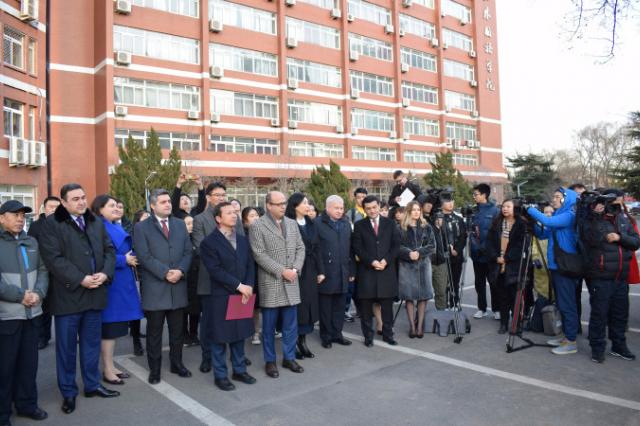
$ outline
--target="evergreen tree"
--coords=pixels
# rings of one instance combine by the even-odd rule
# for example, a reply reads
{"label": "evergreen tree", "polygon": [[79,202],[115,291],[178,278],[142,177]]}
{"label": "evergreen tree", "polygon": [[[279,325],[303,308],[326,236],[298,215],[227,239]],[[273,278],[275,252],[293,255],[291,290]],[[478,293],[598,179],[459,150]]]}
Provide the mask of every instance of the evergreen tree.
{"label": "evergreen tree", "polygon": [[168,158],[163,164],[162,153],[158,136],[152,127],[146,142],[146,148],[142,143],[135,141],[130,135],[125,147],[120,146],[118,150],[120,162],[115,168],[115,172],[111,177],[111,190],[112,194],[122,200],[125,206],[125,215],[130,217],[137,211],[146,207],[145,194],[145,180],[152,172],[156,172],[148,181],[148,189],[163,188],[171,191],[174,187],[180,172],[181,166],[180,156],[176,149],[172,149]]}
{"label": "evergreen tree", "polygon": [[323,166],[318,166],[312,171],[311,176],[306,188],[306,192],[313,200],[316,205],[319,212],[324,211],[326,198],[331,195],[339,195],[345,200],[345,210],[351,207],[350,193],[351,183],[347,177],[340,171],[340,165],[330,160],[329,169]]}
{"label": "evergreen tree", "polygon": [[429,189],[445,189],[449,188],[454,191],[453,196],[456,206],[461,207],[472,202],[472,187],[464,178],[460,172],[455,167],[453,163],[453,155],[451,152],[437,153],[435,162],[431,162],[431,172],[426,174],[423,179]]}
{"label": "evergreen tree", "polygon": [[624,190],[635,198],[640,200],[640,145],[637,144],[640,142],[640,111],[630,113],[630,122],[627,127],[627,134],[634,141],[633,145],[625,154],[625,163],[626,167],[621,167],[614,172],[613,176],[620,184]]}
{"label": "evergreen tree", "polygon": [[545,159],[543,156],[530,153],[526,155],[519,154],[514,157],[507,158],[513,171],[509,176],[512,183],[513,194],[517,194],[517,185],[526,181],[520,188],[520,195],[526,197],[531,197],[538,199],[547,197],[554,189],[558,187],[561,183],[553,169],[554,158]]}

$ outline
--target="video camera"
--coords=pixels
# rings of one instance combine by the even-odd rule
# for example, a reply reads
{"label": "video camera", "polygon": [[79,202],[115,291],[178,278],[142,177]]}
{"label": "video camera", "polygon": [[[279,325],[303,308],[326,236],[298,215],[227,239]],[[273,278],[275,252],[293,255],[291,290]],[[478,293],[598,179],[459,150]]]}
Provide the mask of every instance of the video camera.
{"label": "video camera", "polygon": [[427,197],[426,202],[433,205],[432,212],[435,213],[441,211],[442,203],[443,201],[447,201],[453,199],[453,195],[454,191],[450,186],[446,188],[432,188],[427,190]]}
{"label": "video camera", "polygon": [[596,205],[600,204],[604,206],[604,212],[611,214],[616,214],[620,212],[621,208],[619,205],[614,203],[618,197],[616,194],[612,193],[603,194],[596,190],[583,192],[578,200],[577,207],[577,216],[579,219],[583,219],[589,216]]}
{"label": "video camera", "polygon": [[527,209],[534,208],[539,210],[543,210],[549,203],[544,200],[537,200],[532,196],[527,196],[523,197],[516,197],[512,199],[514,204],[514,208],[515,212],[528,217]]}

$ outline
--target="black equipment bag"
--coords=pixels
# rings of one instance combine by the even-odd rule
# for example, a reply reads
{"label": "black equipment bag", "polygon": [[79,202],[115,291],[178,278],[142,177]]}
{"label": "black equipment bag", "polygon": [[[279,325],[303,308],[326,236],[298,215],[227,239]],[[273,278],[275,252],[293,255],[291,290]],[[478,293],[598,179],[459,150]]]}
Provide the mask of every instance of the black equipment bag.
{"label": "black equipment bag", "polygon": [[554,245],[553,251],[556,265],[559,273],[568,277],[575,278],[579,278],[583,276],[584,270],[583,258],[577,253],[566,253],[559,245],[554,231],[552,232]]}

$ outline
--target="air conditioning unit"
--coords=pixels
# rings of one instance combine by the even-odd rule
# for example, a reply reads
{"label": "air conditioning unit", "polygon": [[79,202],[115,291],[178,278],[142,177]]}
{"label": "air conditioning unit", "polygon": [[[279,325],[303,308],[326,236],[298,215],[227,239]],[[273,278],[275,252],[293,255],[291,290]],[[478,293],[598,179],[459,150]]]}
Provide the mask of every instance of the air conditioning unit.
{"label": "air conditioning unit", "polygon": [[401,62],[401,71],[402,73],[406,73],[408,72],[410,67],[409,64],[403,62],[402,64]]}
{"label": "air conditioning unit", "polygon": [[296,0],[285,0],[285,5],[290,7],[295,5],[296,4]]}
{"label": "air conditioning unit", "polygon": [[433,37],[430,41],[431,46],[434,47],[434,48],[439,46],[439,42],[438,38]]}
{"label": "air conditioning unit", "polygon": [[332,19],[337,19],[341,18],[341,10],[337,8],[333,8],[330,14]]}
{"label": "air conditioning unit", "polygon": [[288,128],[291,129],[297,129],[298,127],[298,122],[294,120],[288,120]]}
{"label": "air conditioning unit", "polygon": [[115,9],[116,13],[127,15],[131,13],[132,11],[132,4],[130,0],[116,0],[115,5]]}
{"label": "air conditioning unit", "polygon": [[286,44],[288,48],[295,48],[298,46],[298,42],[296,38],[294,37],[287,37],[286,40]]}
{"label": "air conditioning unit", "polygon": [[468,140],[467,143],[467,147],[473,149],[477,148],[479,147],[479,143],[476,141],[472,140]]}
{"label": "air conditioning unit", "polygon": [[116,58],[115,60],[118,65],[123,65],[127,66],[131,64],[132,60],[132,54],[129,52],[123,51],[120,51],[116,52]]}
{"label": "air conditioning unit", "polygon": [[210,66],[210,76],[213,78],[219,78],[217,79],[224,77],[224,71],[223,67],[219,66]]}
{"label": "air conditioning unit", "polygon": [[477,87],[478,85],[477,81],[476,80],[473,80],[469,81],[470,86],[473,87]]}
{"label": "air conditioning unit", "polygon": [[123,117],[127,115],[128,113],[128,107],[126,106],[120,105],[116,105],[114,109],[114,115],[117,117]]}
{"label": "air conditioning unit", "polygon": [[298,80],[294,78],[288,78],[287,81],[287,85],[288,89],[294,90],[298,89],[299,85]]}
{"label": "air conditioning unit", "polygon": [[29,141],[29,167],[33,168],[44,167],[46,160],[46,148],[44,142],[34,141]]}
{"label": "air conditioning unit", "polygon": [[360,97],[360,90],[355,88],[352,88],[350,92],[350,96],[352,99],[356,99]]}
{"label": "air conditioning unit", "polygon": [[475,118],[478,118],[479,116],[479,111],[477,110],[475,110],[471,112],[471,116]]}
{"label": "air conditioning unit", "polygon": [[38,0],[21,0],[19,19],[23,21],[33,21],[38,19]]}
{"label": "air conditioning unit", "polygon": [[220,122],[221,117],[219,112],[212,112],[210,116],[210,120],[212,123],[216,123]]}
{"label": "air conditioning unit", "polygon": [[199,116],[200,114],[198,110],[189,110],[187,114],[187,118],[190,120],[195,120],[199,119]]}
{"label": "air conditioning unit", "polygon": [[400,37],[404,37],[406,33],[404,29],[401,28],[401,30],[400,28],[398,32],[399,36]]}
{"label": "air conditioning unit", "polygon": [[402,107],[406,108],[410,106],[411,102],[410,98],[405,98],[407,97],[403,98],[402,99]]}
{"label": "air conditioning unit", "polygon": [[351,131],[351,135],[353,136],[357,136],[358,134],[358,128],[356,127],[352,127]]}
{"label": "air conditioning unit", "polygon": [[356,51],[352,50],[351,52],[350,50],[349,57],[350,61],[354,62],[358,60],[359,60],[360,55],[358,51]]}
{"label": "air conditioning unit", "polygon": [[342,124],[338,124],[335,129],[336,131],[336,133],[344,133],[344,126]]}
{"label": "air conditioning unit", "polygon": [[21,138],[12,137],[10,140],[9,166],[13,167],[28,164],[29,146],[29,141]]}
{"label": "air conditioning unit", "polygon": [[270,121],[271,128],[272,127],[279,127],[280,125],[279,120],[276,118],[272,118]]}
{"label": "air conditioning unit", "polygon": [[395,131],[390,131],[389,134],[389,138],[392,139],[396,139],[397,137],[397,132]]}
{"label": "air conditioning unit", "polygon": [[467,18],[463,18],[460,20],[460,24],[463,26],[467,25],[468,23],[469,25],[469,20]]}
{"label": "air conditioning unit", "polygon": [[444,42],[442,44],[442,48],[443,50],[448,49],[448,43]]}
{"label": "air conditioning unit", "polygon": [[352,14],[347,14],[347,21],[350,22],[354,22],[355,20],[355,16]]}
{"label": "air conditioning unit", "polygon": [[476,58],[477,56],[477,54],[475,50],[471,50],[470,52],[469,50],[469,54],[468,52],[470,58]]}
{"label": "air conditioning unit", "polygon": [[391,24],[386,24],[384,28],[386,34],[390,34],[394,33],[394,26]]}
{"label": "air conditioning unit", "polygon": [[402,0],[402,5],[407,8],[412,6],[412,0]]}
{"label": "air conditioning unit", "polygon": [[209,29],[210,31],[215,33],[222,32],[223,30],[223,22],[220,20],[211,19],[209,22]]}

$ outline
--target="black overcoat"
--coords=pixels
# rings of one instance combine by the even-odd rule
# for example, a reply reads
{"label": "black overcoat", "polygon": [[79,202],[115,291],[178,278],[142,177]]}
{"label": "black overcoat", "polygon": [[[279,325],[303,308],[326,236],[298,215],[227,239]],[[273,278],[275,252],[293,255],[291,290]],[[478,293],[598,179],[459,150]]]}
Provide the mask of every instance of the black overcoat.
{"label": "black overcoat", "polygon": [[301,236],[305,246],[305,259],[299,280],[301,303],[297,305],[297,314],[298,324],[313,324],[318,321],[319,317],[318,296],[318,288],[317,277],[322,269],[318,231],[316,224],[309,218],[305,216],[305,226],[299,226]]}
{"label": "black overcoat", "polygon": [[347,217],[343,217],[340,221],[339,232],[336,230],[336,226],[325,211],[316,221],[318,230],[321,265],[321,273],[325,275],[325,279],[318,287],[319,294],[335,294],[346,293],[348,289],[349,277],[355,277],[355,263],[351,254],[351,224]]}

